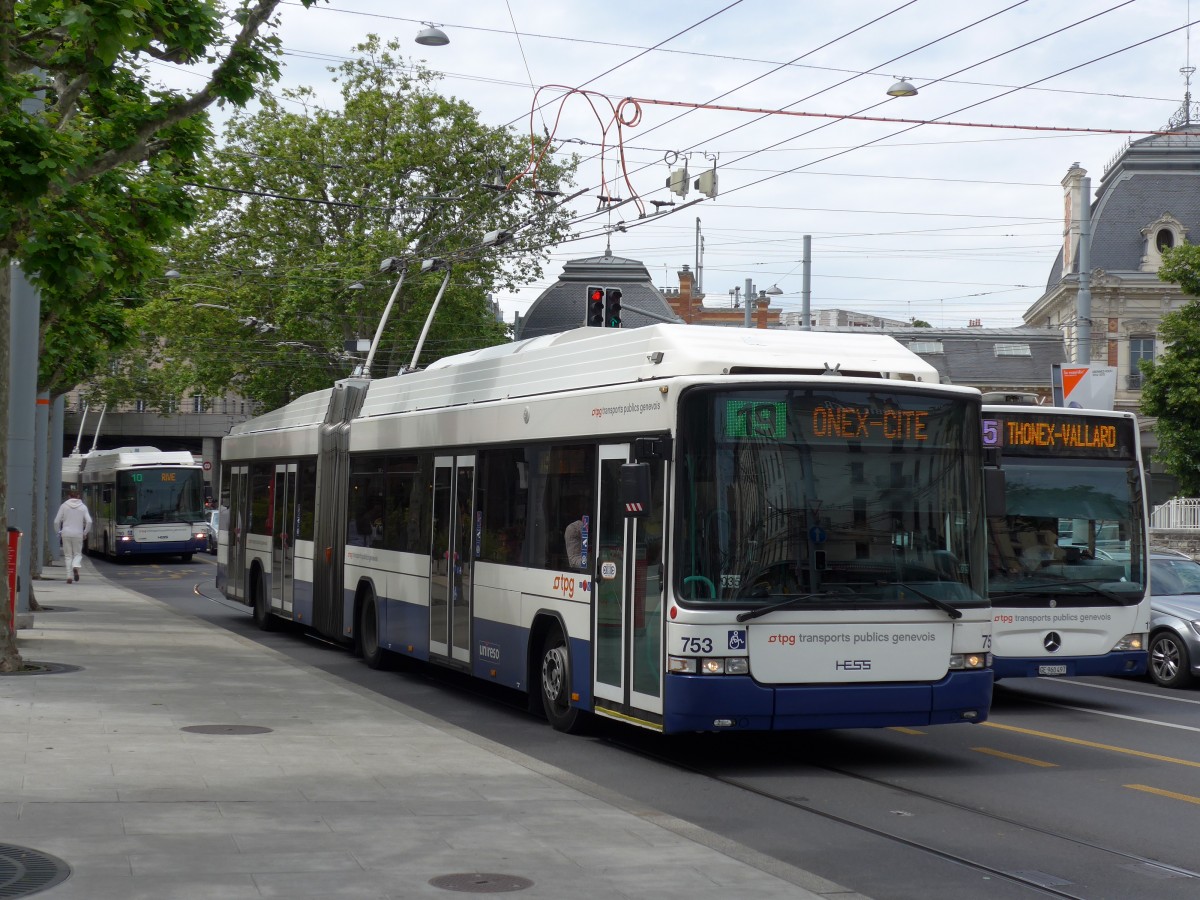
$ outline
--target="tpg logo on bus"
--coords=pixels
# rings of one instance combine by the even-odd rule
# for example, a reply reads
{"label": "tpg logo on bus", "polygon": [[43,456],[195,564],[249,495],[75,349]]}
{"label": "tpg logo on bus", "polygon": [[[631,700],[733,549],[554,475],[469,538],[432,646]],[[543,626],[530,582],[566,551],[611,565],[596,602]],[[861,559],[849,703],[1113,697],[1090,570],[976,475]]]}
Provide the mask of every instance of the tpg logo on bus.
{"label": "tpg logo on bus", "polygon": [[574,599],[577,586],[581,594],[586,595],[590,588],[590,582],[585,578],[576,581],[576,579],[565,575],[560,575],[555,577],[553,582],[552,591],[560,594],[567,599]]}

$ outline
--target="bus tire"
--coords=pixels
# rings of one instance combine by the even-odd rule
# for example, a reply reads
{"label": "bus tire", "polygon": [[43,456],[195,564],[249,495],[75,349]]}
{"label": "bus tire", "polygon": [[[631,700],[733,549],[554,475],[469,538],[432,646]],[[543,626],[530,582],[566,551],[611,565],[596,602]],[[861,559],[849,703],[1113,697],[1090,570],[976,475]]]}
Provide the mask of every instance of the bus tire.
{"label": "bus tire", "polygon": [[362,657],[369,668],[378,670],[388,668],[388,652],[380,646],[377,602],[373,591],[367,589],[359,608],[358,641]]}
{"label": "bus tire", "polygon": [[1189,685],[1193,680],[1188,650],[1183,640],[1171,630],[1164,630],[1152,636],[1149,647],[1149,673],[1156,684],[1169,688],[1181,688]]}
{"label": "bus tire", "polygon": [[253,618],[256,625],[260,630],[269,632],[277,629],[278,621],[271,611],[268,597],[263,587],[261,576],[254,578]]}
{"label": "bus tire", "polygon": [[193,554],[190,552],[186,553],[180,554],[180,558],[182,563],[188,563],[192,560]]}
{"label": "bus tire", "polygon": [[556,625],[547,630],[540,658],[540,676],[539,681],[543,710],[549,723],[557,730],[566,733],[578,733],[583,730],[584,713],[570,704],[570,656],[569,647],[560,627]]}

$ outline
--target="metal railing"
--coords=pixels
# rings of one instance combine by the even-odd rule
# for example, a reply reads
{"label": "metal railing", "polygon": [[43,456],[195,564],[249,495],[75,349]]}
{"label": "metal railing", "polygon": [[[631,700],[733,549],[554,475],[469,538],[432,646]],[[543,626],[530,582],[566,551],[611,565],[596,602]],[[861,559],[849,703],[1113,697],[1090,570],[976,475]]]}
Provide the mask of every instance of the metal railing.
{"label": "metal railing", "polygon": [[1192,498],[1176,498],[1154,508],[1151,514],[1151,527],[1166,529],[1191,529],[1200,530],[1200,499]]}

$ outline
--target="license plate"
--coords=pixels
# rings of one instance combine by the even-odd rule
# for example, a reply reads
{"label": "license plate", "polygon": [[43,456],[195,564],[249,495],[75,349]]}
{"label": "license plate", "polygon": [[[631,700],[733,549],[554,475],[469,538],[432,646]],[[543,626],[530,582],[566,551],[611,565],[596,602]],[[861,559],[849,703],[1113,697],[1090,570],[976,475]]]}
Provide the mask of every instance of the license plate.
{"label": "license plate", "polygon": [[1038,674],[1041,676],[1058,676],[1067,674],[1067,665],[1042,665],[1038,667]]}

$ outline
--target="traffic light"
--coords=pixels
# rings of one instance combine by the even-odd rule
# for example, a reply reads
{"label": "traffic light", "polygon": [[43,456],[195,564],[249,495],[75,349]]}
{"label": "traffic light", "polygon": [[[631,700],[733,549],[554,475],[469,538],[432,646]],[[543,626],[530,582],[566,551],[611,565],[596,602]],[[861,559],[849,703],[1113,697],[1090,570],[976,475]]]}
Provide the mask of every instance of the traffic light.
{"label": "traffic light", "polygon": [[606,288],[604,299],[604,318],[603,323],[605,328],[618,328],[622,326],[621,319],[622,299],[623,293],[621,289],[613,288]]}
{"label": "traffic light", "polygon": [[588,286],[587,291],[587,306],[586,325],[593,327],[605,327],[605,291],[603,287],[595,286]]}

